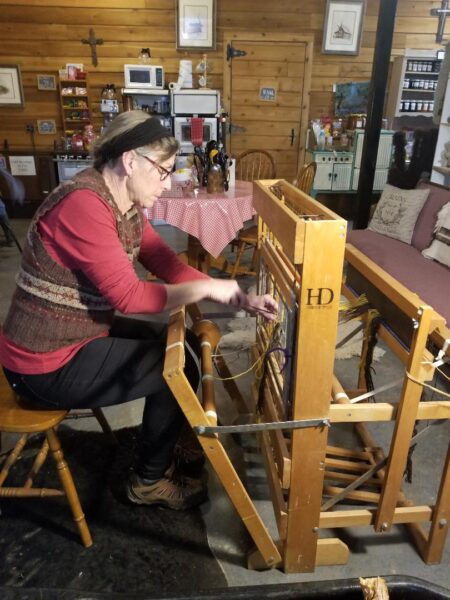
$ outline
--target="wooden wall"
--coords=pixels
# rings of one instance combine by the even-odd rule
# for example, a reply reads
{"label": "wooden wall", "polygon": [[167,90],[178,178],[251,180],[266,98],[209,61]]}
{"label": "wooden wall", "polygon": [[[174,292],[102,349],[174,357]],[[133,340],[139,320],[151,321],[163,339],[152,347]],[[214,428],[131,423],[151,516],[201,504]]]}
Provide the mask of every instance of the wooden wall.
{"label": "wooden wall", "polygon": [[[175,5],[173,0],[0,0],[0,65],[20,64],[26,102],[23,109],[0,107],[0,144],[6,139],[13,150],[27,149],[31,147],[30,135],[26,132],[26,123],[36,124],[37,119],[55,119],[62,135],[58,92],[37,90],[36,74],[54,74],[67,63],[84,63],[89,75],[96,125],[102,124],[99,109],[100,92],[106,83],[114,83],[119,89],[123,84],[123,63],[135,62],[141,47],[151,47],[153,64],[162,64],[166,70],[166,81],[173,81],[177,78],[179,59],[192,59],[195,65],[201,54],[176,51]],[[332,84],[336,82],[369,80],[371,75],[379,2],[388,0],[368,0],[360,54],[356,57],[321,55],[322,33],[326,0],[217,0],[217,50],[209,55],[213,65],[211,85],[221,90],[223,79],[223,42],[231,32],[242,31],[262,32],[271,31],[313,34],[315,42],[311,91],[311,117],[332,110]],[[441,5],[440,0],[398,0],[398,6],[392,55],[400,54],[407,48],[436,49],[435,38],[437,18],[430,16],[430,9]],[[87,36],[91,26],[97,37],[103,38],[104,44],[98,47],[98,67],[92,67],[89,47],[80,43]],[[52,148],[54,136],[35,134],[36,147],[43,150]],[[450,34],[450,18],[446,30]]]}

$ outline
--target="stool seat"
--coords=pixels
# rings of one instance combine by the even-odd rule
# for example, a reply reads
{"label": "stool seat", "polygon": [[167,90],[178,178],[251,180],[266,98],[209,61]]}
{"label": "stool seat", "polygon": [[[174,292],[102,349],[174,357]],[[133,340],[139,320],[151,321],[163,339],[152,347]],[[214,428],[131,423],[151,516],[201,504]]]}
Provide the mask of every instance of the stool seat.
{"label": "stool seat", "polygon": [[21,433],[25,432],[32,433],[44,431],[57,425],[66,417],[68,411],[64,410],[38,410],[27,407],[21,399],[16,395],[7,382],[2,377],[0,380],[0,431],[12,433]]}

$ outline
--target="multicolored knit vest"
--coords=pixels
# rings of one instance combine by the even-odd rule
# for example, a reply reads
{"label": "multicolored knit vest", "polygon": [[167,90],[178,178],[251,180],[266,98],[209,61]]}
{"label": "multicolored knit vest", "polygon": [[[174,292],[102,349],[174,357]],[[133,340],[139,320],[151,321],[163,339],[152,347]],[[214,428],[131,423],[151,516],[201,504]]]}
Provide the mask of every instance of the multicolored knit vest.
{"label": "multicolored knit vest", "polygon": [[68,269],[57,264],[46,251],[37,228],[38,221],[72,191],[87,189],[94,192],[113,210],[116,221],[118,236],[130,260],[134,261],[138,256],[143,232],[144,218],[140,210],[133,208],[124,215],[119,210],[100,173],[93,169],[86,169],[72,179],[58,186],[39,207],[30,225],[23,253],[21,268],[16,278],[16,287],[11,306],[4,325],[4,331],[7,337],[19,346],[35,352],[47,352],[56,350],[64,346],[74,344],[108,331],[114,315],[114,309],[81,271]]}

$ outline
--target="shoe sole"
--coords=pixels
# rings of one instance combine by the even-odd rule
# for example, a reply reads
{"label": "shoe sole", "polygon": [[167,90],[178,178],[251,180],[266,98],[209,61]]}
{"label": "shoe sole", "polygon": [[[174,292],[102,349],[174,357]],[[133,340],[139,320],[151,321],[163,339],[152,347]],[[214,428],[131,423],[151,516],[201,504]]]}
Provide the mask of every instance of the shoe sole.
{"label": "shoe sole", "polygon": [[190,500],[181,505],[175,505],[162,498],[161,499],[147,500],[138,497],[130,487],[127,487],[127,496],[129,501],[136,505],[159,506],[173,510],[185,510],[196,507],[207,499],[208,495],[205,490],[201,490],[196,494],[191,496]]}

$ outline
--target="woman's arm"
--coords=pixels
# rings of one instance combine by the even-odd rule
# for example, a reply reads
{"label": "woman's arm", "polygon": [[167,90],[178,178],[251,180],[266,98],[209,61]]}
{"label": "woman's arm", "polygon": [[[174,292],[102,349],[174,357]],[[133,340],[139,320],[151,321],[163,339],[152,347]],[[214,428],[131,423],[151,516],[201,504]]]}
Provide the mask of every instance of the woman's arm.
{"label": "woman's arm", "polygon": [[150,224],[146,221],[144,226],[144,230],[139,257],[139,260],[144,267],[160,279],[168,283],[178,283],[200,279],[210,280],[209,276],[182,262],[172,248],[171,249]]}
{"label": "woman's arm", "polygon": [[276,304],[271,297],[248,296],[238,285],[236,281],[208,278],[194,269],[191,270],[202,277],[194,281],[171,284],[164,284],[142,281],[137,277],[132,264],[129,260],[118,237],[114,216],[111,209],[94,193],[87,190],[81,190],[71,194],[41,219],[39,228],[45,247],[54,260],[67,268],[81,270],[109,302],[115,308],[125,314],[134,313],[153,313],[206,299],[243,308],[252,313],[260,312],[273,319],[276,311]]}

